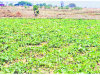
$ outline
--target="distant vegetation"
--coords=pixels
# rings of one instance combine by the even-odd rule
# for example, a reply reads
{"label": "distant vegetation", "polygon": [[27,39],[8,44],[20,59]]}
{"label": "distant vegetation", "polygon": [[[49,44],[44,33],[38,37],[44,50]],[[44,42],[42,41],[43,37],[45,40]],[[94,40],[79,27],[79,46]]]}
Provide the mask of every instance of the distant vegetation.
{"label": "distant vegetation", "polygon": [[42,4],[42,3],[38,4],[35,4],[40,8],[42,8],[43,5],[45,9],[50,9],[52,6],[52,4],[48,4],[48,5],[45,3]]}
{"label": "distant vegetation", "polygon": [[32,6],[32,3],[31,3],[27,1],[21,1],[14,5],[15,6],[23,6],[27,5],[28,6]]}
{"label": "distant vegetation", "polygon": [[76,4],[72,3],[71,4],[70,2],[69,7],[74,8],[72,7],[76,7]]}
{"label": "distant vegetation", "polygon": [[13,3],[11,3],[7,6],[13,6]]}
{"label": "distant vegetation", "polygon": [[80,7],[75,7],[74,9],[79,10],[83,9]]}
{"label": "distant vegetation", "polygon": [[[64,3],[65,2],[61,1],[61,6],[59,7],[56,5],[48,4],[44,3],[36,4],[38,7],[39,8],[45,7],[43,8],[46,9],[51,9],[53,7],[55,10],[55,7],[58,7],[58,9],[67,9],[71,8],[73,11],[74,9],[77,10],[83,9],[81,7],[77,7],[75,3],[70,3],[69,5],[65,5],[64,7]],[[27,1],[21,1],[14,5],[15,6],[24,6],[26,10],[27,6],[32,6],[33,4]],[[10,6],[12,6],[11,2],[9,5]]]}

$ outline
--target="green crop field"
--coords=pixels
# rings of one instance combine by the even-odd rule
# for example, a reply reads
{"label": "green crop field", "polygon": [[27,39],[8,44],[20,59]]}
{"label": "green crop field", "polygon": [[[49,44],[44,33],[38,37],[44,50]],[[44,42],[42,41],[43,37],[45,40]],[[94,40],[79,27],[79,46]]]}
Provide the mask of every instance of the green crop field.
{"label": "green crop field", "polygon": [[13,19],[3,18],[5,19],[0,19],[0,74],[46,74],[50,73],[50,74],[54,73],[53,74],[78,74],[96,74],[100,73],[100,20],[85,20],[79,19],[81,20],[73,19],[21,19],[15,18],[17,19]]}

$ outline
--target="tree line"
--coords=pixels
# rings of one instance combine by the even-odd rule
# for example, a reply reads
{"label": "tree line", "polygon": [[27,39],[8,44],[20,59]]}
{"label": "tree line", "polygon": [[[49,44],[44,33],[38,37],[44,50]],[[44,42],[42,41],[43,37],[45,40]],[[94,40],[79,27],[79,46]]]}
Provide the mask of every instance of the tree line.
{"label": "tree line", "polygon": [[[62,0],[60,4],[62,5],[57,8],[60,9],[67,9],[72,8],[77,9],[81,9],[81,8],[76,6],[76,4],[72,3],[71,3],[68,5],[64,6],[64,2]],[[12,5],[14,4],[10,3],[9,6],[25,6],[25,8],[28,8],[26,6],[32,6],[34,5],[30,2],[26,1],[22,1],[18,2],[19,3]],[[44,6],[45,9],[51,9],[52,6],[54,8],[58,6],[56,5],[53,6],[52,4],[41,3],[39,4],[35,4],[40,8],[42,8]]]}

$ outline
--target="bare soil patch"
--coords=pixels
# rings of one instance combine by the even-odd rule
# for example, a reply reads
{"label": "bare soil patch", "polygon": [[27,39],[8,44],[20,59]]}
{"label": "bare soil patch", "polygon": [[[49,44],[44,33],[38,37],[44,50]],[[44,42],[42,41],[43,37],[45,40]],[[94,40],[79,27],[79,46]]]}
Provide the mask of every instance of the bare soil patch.
{"label": "bare soil patch", "polygon": [[15,13],[13,13],[9,10],[0,10],[0,17],[22,17],[22,15],[19,11]]}
{"label": "bare soil patch", "polygon": [[42,54],[36,53],[34,54],[35,58],[41,59],[45,54]]}
{"label": "bare soil patch", "polygon": [[14,18],[14,17],[29,18],[67,18],[82,19],[100,19],[100,8],[83,8],[82,10],[78,10],[64,9],[39,9],[40,14],[36,17],[34,16],[34,12],[32,7],[26,8],[25,10],[25,7],[18,6],[14,7],[16,6],[12,7],[0,7],[0,16],[1,18],[10,17]]}
{"label": "bare soil patch", "polygon": [[40,72],[43,74],[54,74],[54,73],[52,69],[47,68],[43,67],[45,68],[39,68]]}

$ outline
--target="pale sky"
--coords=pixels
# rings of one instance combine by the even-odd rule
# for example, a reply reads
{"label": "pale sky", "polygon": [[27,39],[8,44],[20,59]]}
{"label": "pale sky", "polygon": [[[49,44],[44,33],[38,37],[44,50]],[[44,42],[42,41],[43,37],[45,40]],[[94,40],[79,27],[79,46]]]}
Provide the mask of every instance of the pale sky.
{"label": "pale sky", "polygon": [[10,1],[12,0],[0,0],[1,1],[5,4],[8,2],[8,4],[11,3],[15,4],[19,2],[18,1],[28,1],[32,3],[33,5],[37,4],[42,3],[50,4],[60,6],[60,2],[63,1],[64,2],[64,6],[68,5],[70,3],[75,3],[77,7],[78,6],[81,7],[94,8],[100,8],[100,0],[94,0],[96,1],[93,0],[89,1],[91,0],[85,1],[87,0],[79,0],[81,1],[77,0],[78,1],[73,0],[67,1],[69,0],[19,0],[15,1],[17,0]]}

